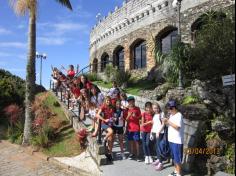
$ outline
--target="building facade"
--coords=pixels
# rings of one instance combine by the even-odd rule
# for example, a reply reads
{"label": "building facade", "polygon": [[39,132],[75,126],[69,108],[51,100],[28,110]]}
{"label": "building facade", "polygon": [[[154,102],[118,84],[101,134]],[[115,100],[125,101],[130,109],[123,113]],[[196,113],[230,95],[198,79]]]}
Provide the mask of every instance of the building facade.
{"label": "building facade", "polygon": [[[114,12],[109,12],[109,15],[100,20],[92,30],[90,34],[90,62],[93,72],[99,73],[104,71],[105,68],[108,63],[112,63],[120,69],[130,70],[133,73],[145,76],[156,64],[155,54],[158,50],[163,53],[168,53],[171,49],[176,40],[178,33],[178,28],[177,9],[175,5],[176,0],[127,0],[123,2],[122,7],[115,7]],[[199,18],[208,11],[220,11],[235,4],[235,0],[182,0],[181,5],[181,11],[180,15],[181,21],[181,34],[182,41],[189,43],[194,43],[196,30],[198,30],[200,25]]]}

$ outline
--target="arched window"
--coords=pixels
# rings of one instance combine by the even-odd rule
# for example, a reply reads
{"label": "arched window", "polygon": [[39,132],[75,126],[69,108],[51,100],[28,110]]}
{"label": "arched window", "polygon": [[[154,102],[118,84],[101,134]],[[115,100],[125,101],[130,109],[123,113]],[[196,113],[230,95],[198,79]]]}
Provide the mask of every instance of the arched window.
{"label": "arched window", "polygon": [[135,69],[146,68],[146,41],[142,40],[138,42],[132,47],[133,56],[132,69]]}
{"label": "arched window", "polygon": [[157,40],[157,49],[163,54],[168,54],[170,52],[177,40],[178,35],[178,31],[177,28],[172,27],[168,27],[165,29],[158,35]]}
{"label": "arched window", "polygon": [[226,14],[222,12],[219,12],[211,11],[207,13],[202,15],[196,20],[195,21],[191,26],[191,39],[193,44],[195,44],[196,40],[198,33],[197,35],[198,31],[200,31],[203,27],[203,26],[207,24],[209,20],[214,20],[219,22],[223,21],[226,17]]}
{"label": "arched window", "polygon": [[117,67],[119,68],[117,69],[123,70],[125,69],[124,56],[124,48],[121,46],[120,46],[116,48],[113,55],[113,65]]}
{"label": "arched window", "polygon": [[95,58],[93,61],[92,67],[92,71],[93,73],[97,73],[98,71],[98,59]]}
{"label": "arched window", "polygon": [[101,72],[104,72],[105,69],[107,64],[109,63],[109,55],[106,53],[104,53],[101,58]]}

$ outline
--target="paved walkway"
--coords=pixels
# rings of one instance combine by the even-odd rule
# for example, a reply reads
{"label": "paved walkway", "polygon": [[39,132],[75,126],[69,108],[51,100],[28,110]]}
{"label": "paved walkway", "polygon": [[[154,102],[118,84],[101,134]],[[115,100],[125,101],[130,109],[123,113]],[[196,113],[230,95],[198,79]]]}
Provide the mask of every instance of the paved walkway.
{"label": "paved walkway", "polygon": [[[161,171],[155,171],[154,167],[151,165],[146,165],[143,160],[143,162],[139,162],[132,160],[127,160],[129,159],[124,160],[120,160],[120,150],[119,146],[117,142],[115,142],[113,152],[115,160],[113,163],[114,164],[106,165],[101,167],[102,173],[103,171],[102,176],[129,176],[133,175],[138,176],[157,176],[155,175],[162,176],[166,176],[170,174],[170,173],[174,171],[174,167],[169,163],[165,163],[164,165],[164,169]],[[126,155],[128,154],[126,151]]]}
{"label": "paved walkway", "polygon": [[9,143],[9,142],[0,140],[0,176],[75,176],[76,174],[71,173],[53,164],[46,161],[35,156],[33,156],[24,152],[21,147]]}

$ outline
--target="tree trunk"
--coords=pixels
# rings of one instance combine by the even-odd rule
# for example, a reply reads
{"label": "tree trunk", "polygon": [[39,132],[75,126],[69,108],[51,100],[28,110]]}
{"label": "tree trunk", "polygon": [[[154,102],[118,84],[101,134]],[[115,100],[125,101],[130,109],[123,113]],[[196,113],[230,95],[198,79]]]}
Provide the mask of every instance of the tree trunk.
{"label": "tree trunk", "polygon": [[34,9],[31,9],[30,12],[29,24],[28,43],[28,50],[27,63],[26,82],[25,102],[25,119],[24,130],[23,141],[22,145],[29,145],[31,135],[32,117],[33,119],[32,110],[32,104],[34,100],[35,96],[35,82],[36,78],[35,73],[35,62],[36,42],[36,17]]}

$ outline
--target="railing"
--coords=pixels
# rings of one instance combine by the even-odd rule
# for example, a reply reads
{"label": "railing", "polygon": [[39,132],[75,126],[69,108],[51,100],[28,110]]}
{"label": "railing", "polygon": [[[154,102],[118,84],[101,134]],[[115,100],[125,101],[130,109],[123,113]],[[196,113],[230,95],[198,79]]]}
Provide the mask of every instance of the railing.
{"label": "railing", "polygon": [[[105,64],[105,65],[101,72],[103,72],[108,64],[112,64],[114,68],[115,67],[118,67],[119,70],[125,70],[125,65],[124,63],[126,62],[122,61],[117,62],[111,61],[105,61],[103,62],[99,62],[91,64],[88,65],[79,71],[76,75],[77,76],[93,72],[97,73],[98,72],[98,67],[100,64],[100,66],[104,64]],[[135,68],[133,69],[137,69],[140,67],[136,64],[135,63]],[[94,67],[96,67],[97,69],[94,70]]]}
{"label": "railing", "polygon": [[[71,99],[70,94],[71,94],[70,90],[62,85],[61,86],[56,88],[55,85],[55,84],[51,79],[50,81],[50,90],[52,90],[55,94],[60,102],[64,103],[66,107],[69,111],[73,113],[73,116],[78,118],[79,122],[85,123],[86,119],[87,120],[92,122],[93,120],[93,119],[88,117],[88,120],[87,117],[84,113],[84,117],[83,119],[79,116],[81,116],[81,104],[79,101],[73,110],[69,110],[70,108]],[[101,124],[101,120],[99,120],[98,123],[98,131],[97,142],[98,144],[102,144],[102,135]],[[92,123],[90,123],[88,124],[84,124],[87,125],[92,125]]]}

